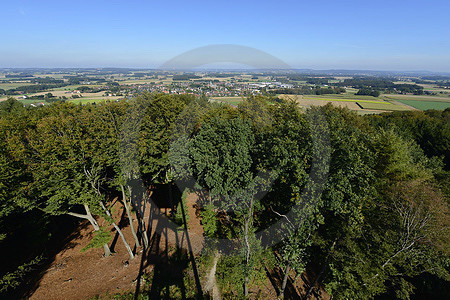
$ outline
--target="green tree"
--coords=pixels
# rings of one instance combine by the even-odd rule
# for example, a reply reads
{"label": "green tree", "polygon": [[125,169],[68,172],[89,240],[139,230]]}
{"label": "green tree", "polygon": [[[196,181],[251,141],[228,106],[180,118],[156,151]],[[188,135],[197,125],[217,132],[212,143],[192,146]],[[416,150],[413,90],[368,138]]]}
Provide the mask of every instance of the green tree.
{"label": "green tree", "polygon": [[[76,106],[69,104],[61,104],[52,106],[48,115],[40,120],[37,125],[36,130],[30,133],[28,142],[33,154],[30,158],[30,165],[34,180],[30,187],[38,196],[38,203],[34,204],[39,208],[52,215],[68,214],[77,217],[87,219],[96,231],[101,230],[91,211],[106,218],[112,224],[119,234],[131,258],[134,256],[121,230],[114,221],[108,208],[105,203],[108,180],[111,167],[108,163],[107,151],[111,151],[108,136],[108,131],[103,127],[105,123],[101,122],[90,110],[95,109],[95,105],[84,110],[82,106]],[[74,211],[80,205],[84,207],[85,215]],[[105,243],[104,248],[106,256],[110,254],[109,247]]]}

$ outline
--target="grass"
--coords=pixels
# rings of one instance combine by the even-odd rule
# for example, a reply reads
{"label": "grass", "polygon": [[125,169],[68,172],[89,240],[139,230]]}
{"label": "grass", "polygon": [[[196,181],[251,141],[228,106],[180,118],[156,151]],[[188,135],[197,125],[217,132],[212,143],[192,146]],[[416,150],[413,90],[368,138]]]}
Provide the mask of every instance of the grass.
{"label": "grass", "polygon": [[76,104],[82,103],[80,104],[91,103],[98,103],[103,102],[108,100],[113,101],[116,99],[100,98],[79,98],[75,99],[70,99],[66,101]]}
{"label": "grass", "polygon": [[357,103],[361,108],[371,110],[381,110],[398,111],[409,110],[408,108],[403,106],[394,104],[387,102],[376,102],[362,101],[358,101]]}
{"label": "grass", "polygon": [[315,95],[306,95],[302,96],[306,99],[307,98],[316,99],[335,99],[364,100],[379,101],[383,101],[384,99],[385,98],[362,95],[356,95],[353,93],[344,93],[342,94],[335,94]]}
{"label": "grass", "polygon": [[121,85],[145,84],[149,84],[153,82],[156,84],[158,84],[161,82],[163,82],[163,84],[170,84],[173,82],[171,78],[167,79],[129,79],[117,82]]}
{"label": "grass", "polygon": [[103,86],[101,85],[87,85],[78,84],[74,85],[70,85],[62,87],[56,88],[51,89],[50,92],[53,91],[68,91],[80,89],[78,88],[82,86],[87,86],[91,88],[95,88]]}
{"label": "grass", "polygon": [[43,99],[24,99],[22,100],[17,100],[20,102],[24,104],[25,105],[30,105],[28,104],[43,102],[41,103],[49,104]]}
{"label": "grass", "polygon": [[414,100],[442,102],[450,102],[450,97],[446,95],[429,96],[425,95],[411,95],[391,94],[386,94],[382,96],[384,97],[383,98],[387,100]]}
{"label": "grass", "polygon": [[30,85],[34,85],[35,84],[28,82],[29,83],[25,83],[21,82],[22,83],[0,83],[0,89],[8,90],[9,89],[14,89],[18,87]]}
{"label": "grass", "polygon": [[427,101],[414,100],[395,100],[397,101],[421,110],[435,109],[436,110],[445,110],[446,108],[450,108],[450,102]]}
{"label": "grass", "polygon": [[238,96],[234,97],[211,97],[212,100],[215,100],[221,102],[227,103],[233,105],[238,105],[241,101],[242,103],[242,97]]}
{"label": "grass", "polygon": [[302,99],[309,100],[316,100],[329,101],[333,101],[352,102],[360,102],[365,103],[382,104],[387,104],[392,105],[391,103],[383,101],[366,100],[352,99],[347,99],[329,98],[315,98],[305,97]]}

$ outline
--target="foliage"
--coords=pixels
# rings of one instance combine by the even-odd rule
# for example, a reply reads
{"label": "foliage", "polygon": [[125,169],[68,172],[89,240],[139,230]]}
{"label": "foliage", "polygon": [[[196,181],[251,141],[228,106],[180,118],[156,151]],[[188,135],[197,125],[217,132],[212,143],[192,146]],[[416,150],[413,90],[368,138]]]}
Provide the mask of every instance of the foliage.
{"label": "foliage", "polygon": [[186,189],[182,192],[181,200],[178,204],[173,217],[175,223],[181,226],[183,226],[186,222],[186,226],[188,226],[189,218],[188,209],[186,201],[189,191],[190,190]]}
{"label": "foliage", "polygon": [[98,231],[93,232],[94,236],[91,240],[85,247],[81,249],[81,252],[84,252],[90,249],[95,248],[102,248],[104,244],[108,244],[111,241],[112,237],[111,233],[103,228],[103,227]]}
{"label": "foliage", "polygon": [[[292,272],[299,275],[306,270],[313,280],[312,290],[322,287],[336,299],[370,299],[386,295],[406,299],[420,288],[448,281],[449,175],[449,111],[401,112],[361,117],[348,110],[327,105],[302,111],[294,101],[255,96],[244,100],[236,107],[212,104],[205,99],[187,95],[142,94],[134,100],[94,105],[75,105],[68,103],[56,103],[40,108],[27,108],[12,98],[0,103],[0,238],[3,246],[38,219],[44,223],[56,216],[67,214],[89,219],[96,231],[95,216],[102,216],[112,224],[110,207],[123,187],[125,198],[140,200],[141,194],[132,192],[127,188],[143,177],[146,189],[161,183],[171,186],[176,183],[196,187],[202,196],[202,223],[206,237],[234,239],[229,245],[230,255],[222,255],[217,268],[217,277],[225,297],[241,297],[248,288],[256,288],[266,280],[266,269],[273,268],[273,254],[276,253],[286,279]],[[158,298],[163,287],[172,298],[195,297],[193,278],[186,253],[178,249],[166,262],[178,272],[166,272],[160,264],[150,278]],[[35,264],[28,256],[1,279],[12,290]],[[281,220],[285,221],[275,234],[283,240],[265,251],[257,233]],[[349,81],[341,84],[389,90],[402,87],[385,80],[373,78]],[[102,227],[82,251],[106,245],[111,239],[110,232]],[[186,203],[189,190],[185,190],[173,217],[180,224],[188,217]],[[41,232],[31,229],[25,243],[33,247],[33,241],[49,235],[48,228],[42,225]],[[19,228],[13,228],[21,219],[26,219]],[[211,241],[211,251],[217,250]],[[146,290],[144,296],[153,294]]]}
{"label": "foliage", "polygon": [[39,256],[22,265],[18,266],[16,270],[12,272],[5,274],[0,280],[0,294],[17,287],[23,282],[24,278],[28,275],[43,261],[43,257]]}
{"label": "foliage", "polygon": [[209,204],[205,205],[200,215],[201,217],[201,221],[203,228],[205,236],[210,237],[214,237],[217,231],[218,227],[217,214],[215,210],[215,206],[213,204],[209,203]]}
{"label": "foliage", "polygon": [[359,89],[357,93],[354,95],[366,95],[375,97],[379,97],[380,96],[380,92],[375,90],[373,90],[366,88],[361,88],[363,89]]}

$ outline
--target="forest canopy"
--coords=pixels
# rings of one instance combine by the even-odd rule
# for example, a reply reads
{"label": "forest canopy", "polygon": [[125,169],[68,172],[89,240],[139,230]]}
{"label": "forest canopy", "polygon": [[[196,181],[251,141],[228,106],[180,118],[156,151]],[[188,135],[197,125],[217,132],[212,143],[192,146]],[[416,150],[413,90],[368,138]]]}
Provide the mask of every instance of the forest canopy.
{"label": "forest canopy", "polygon": [[[210,102],[204,97],[144,93],[131,100],[82,105],[64,102],[38,107],[25,107],[18,101],[11,98],[0,103],[0,247],[6,250],[1,258],[0,295],[19,295],[27,280],[52,255],[47,246],[55,236],[68,236],[83,219],[95,234],[88,248],[102,248],[105,256],[110,256],[111,228],[117,231],[131,261],[137,254],[136,249],[148,246],[149,238],[145,233],[148,226],[141,217],[142,194],[134,192],[133,187],[139,178],[144,189],[151,189],[160,184],[170,185],[169,194],[176,185],[184,191],[201,191],[210,194],[199,206],[205,236],[211,239],[229,239],[235,241],[218,263],[222,293],[229,298],[247,296],[272,269],[278,268],[283,277],[277,289],[280,295],[284,294],[289,276],[307,274],[313,280],[303,297],[324,291],[336,299],[373,299],[378,296],[403,299],[418,297],[443,298],[448,295],[449,263],[450,110],[399,112],[362,116],[348,110],[327,105],[304,110],[290,100],[270,101],[264,96],[249,97],[236,107]],[[127,240],[113,216],[112,205],[117,198],[132,230],[134,240]],[[266,247],[258,234],[283,218],[288,219],[276,234],[283,237],[280,242]],[[374,79],[371,85],[375,90],[397,88],[389,82]],[[177,205],[171,201],[166,204],[179,213],[173,217],[183,223],[180,213],[184,204]],[[108,226],[100,226],[99,218],[107,220]],[[359,80],[343,83],[358,87]],[[133,218],[138,220],[137,227],[133,227]],[[190,76],[177,80],[188,80],[196,77]]]}

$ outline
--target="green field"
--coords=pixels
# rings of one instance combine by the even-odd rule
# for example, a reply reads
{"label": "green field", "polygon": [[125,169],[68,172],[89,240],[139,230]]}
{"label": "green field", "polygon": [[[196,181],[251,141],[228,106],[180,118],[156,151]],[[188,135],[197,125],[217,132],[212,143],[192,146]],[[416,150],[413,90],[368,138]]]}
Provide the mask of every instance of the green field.
{"label": "green field", "polygon": [[378,102],[361,101],[357,101],[357,103],[361,108],[371,110],[383,110],[396,111],[400,111],[409,110],[408,108],[403,106],[394,104],[387,102]]}
{"label": "green field", "polygon": [[41,102],[47,104],[43,99],[24,99],[22,100],[18,100],[19,102],[24,104],[25,105],[29,105],[33,103],[37,103]]}
{"label": "green field", "polygon": [[212,100],[215,100],[221,102],[227,103],[233,105],[237,105],[244,100],[241,100],[244,98],[237,96],[235,97],[211,97]]}
{"label": "green field", "polygon": [[[108,100],[113,101],[116,99],[98,98],[81,98],[77,99],[70,99],[65,101],[76,104],[95,103],[93,102],[98,103],[103,102]],[[23,99],[19,100],[17,100],[25,105],[29,105],[33,103],[37,103],[42,102],[46,104],[44,105],[48,105],[51,104],[42,99]]]}
{"label": "green field", "polygon": [[446,102],[450,102],[450,97],[445,95],[437,96],[416,95],[396,95],[386,94],[382,96],[382,97],[387,100],[406,100],[427,101]]}
{"label": "green field", "polygon": [[169,84],[173,83],[172,77],[167,79],[130,79],[119,81],[117,82],[121,85],[137,85],[141,84],[143,85],[153,83],[151,82],[158,84],[161,82],[166,85]]}
{"label": "green field", "polygon": [[315,97],[311,97],[307,96],[309,97],[303,97],[303,99],[308,100],[313,100],[332,101],[351,102],[361,102],[365,103],[382,104],[391,104],[388,102],[383,101],[377,100],[379,101],[371,100],[367,100],[351,99],[337,98],[333,98],[319,97],[321,98]]}
{"label": "green field", "polygon": [[18,87],[30,85],[35,85],[32,83],[26,83],[20,82],[22,83],[0,83],[0,89],[8,90],[9,89],[14,89]]}
{"label": "green field", "polygon": [[91,103],[98,103],[103,102],[109,100],[113,100],[115,99],[99,98],[77,98],[79,99],[68,100],[68,102],[76,104],[82,103],[80,104]]}
{"label": "green field", "polygon": [[305,100],[306,99],[308,98],[313,99],[331,99],[330,101],[334,101],[332,99],[339,99],[354,100],[352,101],[359,100],[366,100],[375,101],[379,102],[384,100],[385,99],[381,97],[377,97],[362,95],[356,95],[353,93],[344,93],[342,94],[334,94],[314,95],[304,95]]}
{"label": "green field", "polygon": [[87,86],[91,88],[97,88],[103,86],[101,85],[96,85],[92,84],[88,85],[77,84],[75,85],[71,85],[55,88],[54,88],[48,91],[67,91],[76,90],[80,88],[82,86]]}
{"label": "green field", "polygon": [[421,110],[435,109],[436,110],[445,110],[446,108],[450,108],[450,102],[427,101],[414,100],[395,100],[397,101]]}

